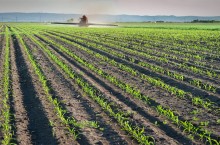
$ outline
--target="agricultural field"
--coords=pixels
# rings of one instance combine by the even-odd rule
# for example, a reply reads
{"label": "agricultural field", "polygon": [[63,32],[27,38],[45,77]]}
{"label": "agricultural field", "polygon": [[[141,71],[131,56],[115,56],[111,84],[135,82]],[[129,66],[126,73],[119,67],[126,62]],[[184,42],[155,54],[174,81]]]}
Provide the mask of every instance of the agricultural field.
{"label": "agricultural field", "polygon": [[186,145],[195,144],[220,145],[220,26],[216,24],[205,26],[200,24],[198,30],[195,24],[169,26],[130,26],[126,25],[114,28],[83,28],[36,24],[26,24],[5,24],[0,24],[0,134],[0,144],[54,145],[59,144],[68,145],[73,144],[90,145],[126,145],[130,144],[159,145]]}
{"label": "agricultural field", "polygon": [[167,29],[190,30],[220,30],[220,24],[219,22],[213,23],[185,23],[175,22],[177,23],[171,22],[173,23],[165,22],[133,22],[121,22],[119,23],[115,23],[119,26],[125,28],[154,28],[163,29]]}

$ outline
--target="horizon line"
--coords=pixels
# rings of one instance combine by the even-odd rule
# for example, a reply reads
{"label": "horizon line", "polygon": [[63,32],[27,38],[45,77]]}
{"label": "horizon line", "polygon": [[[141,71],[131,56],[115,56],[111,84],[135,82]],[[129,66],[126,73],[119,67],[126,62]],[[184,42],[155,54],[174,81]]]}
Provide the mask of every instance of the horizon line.
{"label": "horizon line", "polygon": [[[108,15],[115,16],[120,15],[135,16],[168,16],[183,17],[195,17],[193,16],[198,17],[220,17],[220,15],[212,15],[208,16],[200,15],[146,15],[130,14],[85,14],[88,15]],[[67,13],[51,12],[0,12],[0,14],[10,13],[13,14],[11,13],[16,13],[31,14],[57,14],[72,15],[85,15],[81,13]]]}

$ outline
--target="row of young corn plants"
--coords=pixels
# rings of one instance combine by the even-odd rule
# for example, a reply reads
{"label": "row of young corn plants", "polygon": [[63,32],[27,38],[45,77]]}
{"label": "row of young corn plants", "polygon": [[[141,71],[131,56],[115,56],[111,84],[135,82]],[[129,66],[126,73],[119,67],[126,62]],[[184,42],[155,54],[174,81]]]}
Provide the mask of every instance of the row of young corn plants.
{"label": "row of young corn plants", "polygon": [[3,25],[0,25],[0,33],[1,33],[3,29]]}
{"label": "row of young corn plants", "polygon": [[103,94],[100,92],[94,87],[84,80],[83,77],[78,74],[77,74],[67,65],[62,61],[55,55],[44,45],[29,34],[25,33],[28,37],[44,51],[53,62],[57,65],[72,79],[81,87],[84,92],[88,95],[102,107],[110,116],[114,117],[122,128],[124,130],[127,132],[135,139],[141,144],[155,144],[155,142],[154,138],[151,137],[146,135],[145,130],[144,128],[141,128],[133,124],[131,120],[125,115],[130,113],[123,111],[117,107],[112,105],[112,102],[108,102],[107,100],[103,98]]}
{"label": "row of young corn plants", "polygon": [[[102,55],[84,47],[76,43],[72,42],[64,38],[70,38],[67,36],[59,35],[57,36],[52,35],[47,33],[48,36],[55,38],[64,42],[68,44],[72,45],[81,50],[85,51],[90,54],[103,60],[103,61],[107,61],[108,63],[117,67],[120,68],[120,69],[132,74],[133,76],[137,76],[142,79],[150,83],[151,84],[161,88],[175,95],[180,98],[186,98],[190,99],[193,104],[201,106],[207,109],[216,110],[214,111],[219,111],[215,104],[209,100],[208,100],[201,99],[201,97],[191,96],[193,95],[189,92],[186,92],[182,90],[172,86],[168,85],[162,81],[158,79],[153,78],[145,74],[143,74],[132,68],[128,66]],[[89,47],[98,48],[99,50],[103,50],[103,47],[99,46],[97,47],[97,45],[93,43],[88,42],[81,40],[74,39],[74,41],[80,42],[80,43]],[[109,51],[107,52],[111,54],[120,57],[120,56],[115,53],[112,54],[113,51]]]}
{"label": "row of young corn plants", "polygon": [[[139,99],[150,105],[150,102],[154,101],[147,96],[142,94],[141,93],[139,89],[134,88],[128,84],[121,81],[117,78],[108,74],[102,70],[96,67],[82,59],[66,48],[52,40],[48,38],[38,34],[39,37],[44,40],[48,43],[58,48],[59,48],[60,51],[65,53],[71,57],[79,63],[102,77],[107,80],[114,84],[116,86],[120,88],[127,93],[131,95],[135,98]],[[184,121],[180,120],[178,116],[174,114],[174,112],[169,109],[165,109],[163,106],[163,112],[161,112],[161,108],[159,113],[165,116],[171,120],[172,122],[178,126],[182,127],[185,133],[186,132],[192,134],[193,134],[191,138],[192,140],[194,136],[200,137],[200,139],[204,140],[211,143],[213,142],[217,142],[217,140],[212,138],[211,136],[211,132],[201,127],[194,126],[193,124],[187,121]],[[157,112],[161,106],[161,105],[156,106],[156,108]],[[171,114],[172,112],[173,116],[169,115],[170,112]],[[193,129],[190,128],[193,127]]]}
{"label": "row of young corn plants", "polygon": [[[116,48],[124,51],[130,54],[134,54],[137,56],[141,56],[149,59],[152,60],[158,61],[162,63],[167,63],[170,65],[176,66],[180,69],[191,71],[193,73],[197,74],[204,75],[210,78],[220,78],[220,76],[219,71],[215,71],[215,70],[202,67],[198,67],[197,65],[192,65],[194,64],[185,62],[179,63],[172,61],[171,61],[165,57],[159,56],[161,57],[155,56],[155,51],[151,50],[147,50],[146,52],[141,52],[134,47],[131,49],[128,47],[126,47],[120,46],[121,42],[116,43],[116,41],[110,41],[105,39],[102,43],[101,40],[97,38],[97,39],[90,37],[88,37],[80,35],[80,37],[85,38],[90,38],[88,39],[95,41],[93,42],[97,42],[106,46],[106,45],[112,48]],[[124,53],[118,53],[118,55],[124,55]],[[75,38],[76,38],[76,35],[72,36]],[[159,53],[161,52],[156,52]],[[166,55],[168,54],[163,54]],[[179,59],[178,57],[177,59]]]}
{"label": "row of young corn plants", "polygon": [[0,96],[3,98],[2,103],[1,109],[2,109],[0,113],[1,113],[0,123],[0,129],[1,129],[3,134],[3,138],[1,142],[1,144],[6,145],[15,143],[13,126],[12,121],[13,115],[11,112],[11,106],[12,108],[10,101],[11,93],[10,78],[11,74],[10,57],[10,33],[8,27],[6,27],[5,30],[5,40],[4,55],[3,74],[3,84],[1,84],[3,89],[3,96]]}
{"label": "row of young corn plants", "polygon": [[3,31],[4,29],[4,25],[0,25],[0,30]]}
{"label": "row of young corn plants", "polygon": [[211,92],[216,93],[217,89],[219,90],[220,89],[215,86],[211,84],[207,83],[203,83],[202,80],[194,79],[192,79],[189,83],[197,87],[198,88],[200,88]]}
{"label": "row of young corn plants", "polygon": [[206,144],[213,145],[220,145],[220,138],[218,135],[217,138],[213,139],[212,134],[212,132],[205,129],[201,126],[194,126],[191,122],[185,121],[180,120],[178,115],[177,117],[177,115],[173,113],[173,111],[168,108],[169,109],[162,107],[164,106],[157,106],[157,108],[156,108],[158,113],[166,116],[170,118],[173,122],[175,124],[178,126],[183,128],[183,132],[188,132],[190,133],[188,137],[194,140],[195,138],[194,134],[196,134],[196,137],[199,137],[199,140],[204,141],[205,141]]}
{"label": "row of young corn plants", "polygon": [[66,115],[69,112],[63,107],[62,107],[61,103],[58,98],[55,97],[51,95],[51,89],[53,89],[49,87],[48,82],[45,75],[44,75],[40,66],[35,59],[29,48],[25,43],[21,35],[17,33],[17,31],[13,28],[11,26],[11,29],[15,34],[21,45],[24,49],[33,68],[41,83],[46,95],[47,95],[47,99],[53,104],[54,108],[54,110],[57,114],[57,116],[61,121],[69,132],[73,137],[75,140],[79,138],[80,130],[80,128],[91,127],[99,129],[99,126],[96,121],[95,123],[94,121],[82,122],[77,121],[74,117],[70,117]]}

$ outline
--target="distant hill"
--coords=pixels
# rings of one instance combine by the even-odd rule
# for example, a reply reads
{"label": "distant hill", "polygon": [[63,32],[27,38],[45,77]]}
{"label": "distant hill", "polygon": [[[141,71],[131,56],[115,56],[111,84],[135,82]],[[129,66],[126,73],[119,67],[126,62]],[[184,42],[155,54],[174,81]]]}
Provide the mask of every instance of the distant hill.
{"label": "distant hill", "polygon": [[[172,22],[190,22],[194,20],[209,20],[220,21],[220,16],[207,17],[195,16],[148,16],[130,15],[88,15],[89,21],[92,22],[146,22],[150,21],[153,22],[157,21]],[[66,14],[46,13],[0,13],[0,22],[64,22],[68,20],[69,19],[73,18],[75,22],[78,22],[79,18],[83,15],[79,14]]]}

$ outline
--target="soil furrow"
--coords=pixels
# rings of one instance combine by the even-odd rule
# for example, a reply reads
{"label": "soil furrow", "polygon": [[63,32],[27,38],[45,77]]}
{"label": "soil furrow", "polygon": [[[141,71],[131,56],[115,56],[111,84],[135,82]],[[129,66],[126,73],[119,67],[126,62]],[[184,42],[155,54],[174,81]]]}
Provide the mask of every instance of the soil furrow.
{"label": "soil furrow", "polygon": [[12,41],[11,42],[11,55],[12,79],[12,88],[13,92],[12,94],[14,101],[14,108],[15,112],[14,114],[15,118],[16,132],[15,132],[18,143],[18,144],[25,145],[31,145],[31,138],[30,134],[28,130],[28,120],[27,113],[24,106],[23,105],[23,97],[20,86],[18,71],[18,69],[16,65],[15,51],[14,48]]}
{"label": "soil furrow", "polygon": [[28,132],[29,132],[31,136],[31,140],[32,144],[57,144],[57,140],[56,139],[53,135],[53,131],[51,126],[49,126],[50,123],[40,99],[42,96],[43,91],[40,91],[40,85],[36,78],[34,78],[33,73],[30,69],[31,67],[27,60],[25,59],[24,52],[22,52],[22,48],[19,44],[15,36],[13,36],[14,40],[15,54],[16,67],[18,68],[19,82],[20,84],[21,92],[23,95],[22,102],[23,100],[24,107],[27,113],[28,119]]}

